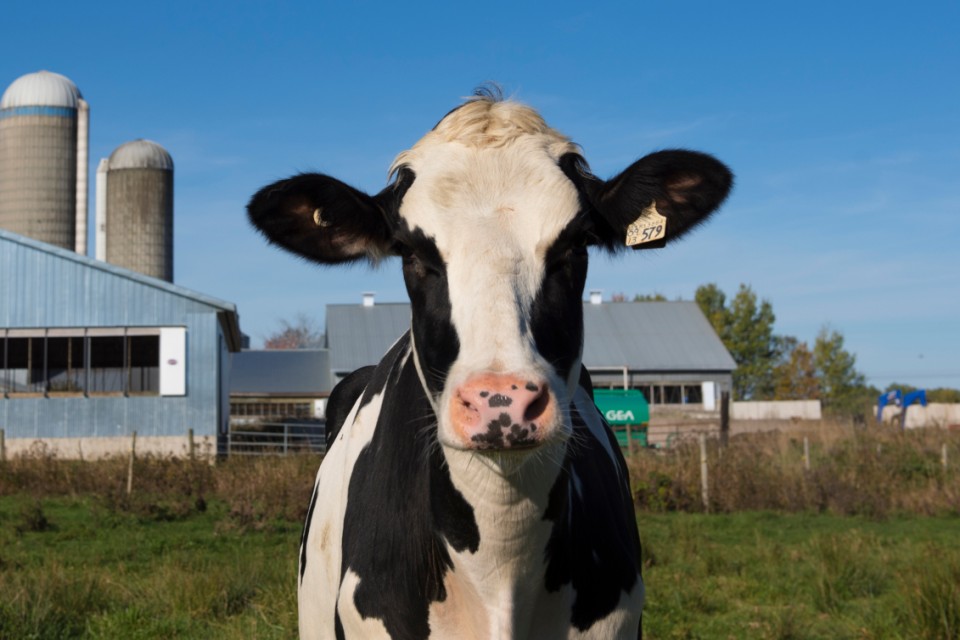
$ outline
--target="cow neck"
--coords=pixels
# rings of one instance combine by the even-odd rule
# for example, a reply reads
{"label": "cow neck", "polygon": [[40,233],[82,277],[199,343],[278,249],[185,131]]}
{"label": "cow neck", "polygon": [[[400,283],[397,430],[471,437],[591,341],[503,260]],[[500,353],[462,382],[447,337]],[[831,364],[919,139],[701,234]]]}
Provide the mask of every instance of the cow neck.
{"label": "cow neck", "polygon": [[[521,466],[512,461],[497,461],[492,458],[520,457],[519,453],[490,454],[448,449],[444,451],[453,484],[472,507],[479,532],[479,545],[474,553],[450,551],[452,570],[445,579],[448,592],[477,594],[470,607],[475,608],[470,618],[485,620],[484,627],[490,631],[488,637],[529,637],[539,625],[536,621],[545,604],[542,599],[552,597],[545,593],[546,552],[555,523],[545,518],[551,496],[551,489],[556,483],[561,465],[553,461],[553,456],[561,458],[563,446],[554,444],[558,451],[542,453],[551,456],[551,461],[531,459]],[[506,466],[514,466],[514,472],[504,476],[499,470]]]}

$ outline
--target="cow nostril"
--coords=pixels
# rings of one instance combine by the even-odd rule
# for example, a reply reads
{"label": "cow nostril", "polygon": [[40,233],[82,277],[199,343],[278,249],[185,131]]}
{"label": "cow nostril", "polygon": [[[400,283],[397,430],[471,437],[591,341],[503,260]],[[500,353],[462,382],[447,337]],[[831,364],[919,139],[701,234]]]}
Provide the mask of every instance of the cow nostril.
{"label": "cow nostril", "polygon": [[529,422],[533,421],[543,415],[547,408],[549,403],[550,397],[545,385],[540,390],[539,394],[537,396],[527,407],[524,413],[524,421]]}

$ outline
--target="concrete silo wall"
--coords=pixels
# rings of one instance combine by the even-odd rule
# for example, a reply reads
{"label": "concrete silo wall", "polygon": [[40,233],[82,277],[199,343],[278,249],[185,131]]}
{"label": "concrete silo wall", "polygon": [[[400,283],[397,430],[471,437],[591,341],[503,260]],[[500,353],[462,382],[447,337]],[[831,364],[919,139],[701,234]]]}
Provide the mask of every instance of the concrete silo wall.
{"label": "concrete silo wall", "polygon": [[56,115],[37,113],[20,114],[11,109],[0,113],[0,227],[32,238],[71,250],[75,249],[77,162],[77,121],[75,109],[40,107],[26,111],[53,111]]}
{"label": "concrete silo wall", "polygon": [[110,170],[107,175],[106,224],[106,261],[150,276],[173,282],[173,172],[168,170],[145,168]]}

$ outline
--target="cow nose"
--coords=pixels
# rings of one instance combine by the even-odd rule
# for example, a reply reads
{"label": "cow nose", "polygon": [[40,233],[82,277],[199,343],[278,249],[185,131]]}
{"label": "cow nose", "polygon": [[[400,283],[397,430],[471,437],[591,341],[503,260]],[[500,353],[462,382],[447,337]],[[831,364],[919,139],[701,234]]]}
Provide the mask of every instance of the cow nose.
{"label": "cow nose", "polygon": [[515,375],[484,373],[470,378],[456,389],[451,402],[451,420],[455,431],[465,448],[476,449],[499,449],[536,446],[546,438],[555,416],[555,402],[546,382],[539,380],[530,380]]}

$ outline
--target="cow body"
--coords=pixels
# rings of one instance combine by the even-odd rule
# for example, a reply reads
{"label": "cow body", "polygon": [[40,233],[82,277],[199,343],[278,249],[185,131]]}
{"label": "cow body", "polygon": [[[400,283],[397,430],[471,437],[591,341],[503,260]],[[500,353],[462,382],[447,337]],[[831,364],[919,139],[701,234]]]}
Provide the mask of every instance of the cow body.
{"label": "cow body", "polygon": [[302,545],[301,594],[339,594],[301,601],[301,628],[330,632],[339,628],[346,637],[447,637],[451,638],[576,637],[581,631],[594,638],[636,637],[644,588],[639,575],[639,550],[623,459],[585,389],[576,393],[569,410],[576,447],[539,451],[544,459],[504,476],[518,460],[477,459],[466,453],[447,461],[430,436],[431,412],[411,358],[409,336],[404,336],[381,362],[362,396],[358,399],[322,465]]}
{"label": "cow body", "polygon": [[306,174],[266,187],[250,201],[250,218],[272,241],[323,264],[400,255],[411,300],[411,327],[376,367],[353,376],[331,405],[335,435],[318,474],[300,549],[300,632],[304,638],[627,638],[639,636],[644,589],[640,574],[640,548],[624,459],[595,406],[580,362],[583,336],[581,303],[589,245],[616,252],[631,222],[663,219],[675,237],[697,224],[720,204],[732,184],[728,170],[707,155],[678,151],[648,155],[609,182],[600,181],[589,172],[576,147],[526,107],[483,95],[448,114],[426,137],[394,162],[392,183],[377,196],[369,196],[324,175]]}

